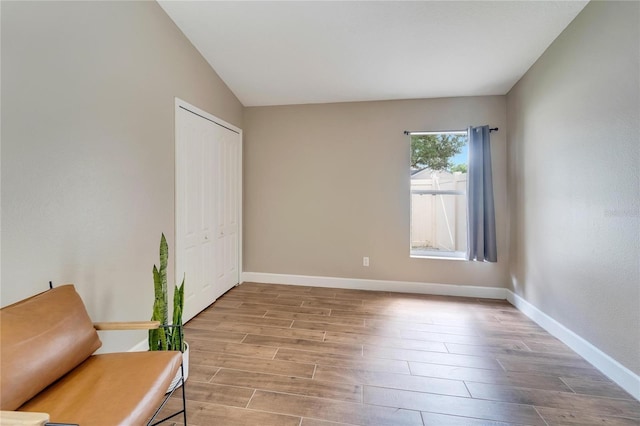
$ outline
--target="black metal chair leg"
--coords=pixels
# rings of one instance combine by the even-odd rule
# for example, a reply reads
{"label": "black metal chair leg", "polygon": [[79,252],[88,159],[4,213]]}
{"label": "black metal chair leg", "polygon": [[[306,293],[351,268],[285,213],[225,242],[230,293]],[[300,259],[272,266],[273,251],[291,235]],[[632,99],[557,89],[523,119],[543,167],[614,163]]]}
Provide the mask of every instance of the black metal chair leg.
{"label": "black metal chair leg", "polygon": [[183,364],[181,364],[182,374],[182,379],[181,377],[182,385],[182,391],[183,409],[184,425],[187,426],[187,419],[186,400],[185,381]]}
{"label": "black metal chair leg", "polygon": [[182,389],[182,396],[183,406],[182,410],[176,412],[154,423],[153,423],[155,419],[160,412],[164,407],[177,388],[177,386],[172,389],[163,401],[147,424],[147,426],[155,426],[160,424],[182,413],[184,420],[184,425],[187,426],[186,407],[185,379],[184,374],[184,367],[181,363],[181,377],[180,381]]}

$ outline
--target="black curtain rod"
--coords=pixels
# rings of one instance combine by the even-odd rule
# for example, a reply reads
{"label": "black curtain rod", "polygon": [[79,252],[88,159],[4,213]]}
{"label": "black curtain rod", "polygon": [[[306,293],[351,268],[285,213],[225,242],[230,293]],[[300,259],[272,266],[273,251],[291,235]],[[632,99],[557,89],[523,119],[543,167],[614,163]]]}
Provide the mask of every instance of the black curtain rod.
{"label": "black curtain rod", "polygon": [[[405,129],[404,134],[407,135],[414,133],[452,133],[461,132],[459,131],[406,131]],[[490,132],[498,131],[500,129],[497,127],[495,128],[489,128]]]}

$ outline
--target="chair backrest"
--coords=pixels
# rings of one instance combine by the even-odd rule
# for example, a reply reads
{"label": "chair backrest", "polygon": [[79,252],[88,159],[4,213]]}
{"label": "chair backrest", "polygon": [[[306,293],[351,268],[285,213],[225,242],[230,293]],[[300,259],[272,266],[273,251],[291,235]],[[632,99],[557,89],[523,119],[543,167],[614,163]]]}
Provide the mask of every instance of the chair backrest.
{"label": "chair backrest", "polygon": [[86,360],[102,344],[81,299],[73,285],[63,285],[0,309],[0,410],[14,410],[36,395],[46,387]]}

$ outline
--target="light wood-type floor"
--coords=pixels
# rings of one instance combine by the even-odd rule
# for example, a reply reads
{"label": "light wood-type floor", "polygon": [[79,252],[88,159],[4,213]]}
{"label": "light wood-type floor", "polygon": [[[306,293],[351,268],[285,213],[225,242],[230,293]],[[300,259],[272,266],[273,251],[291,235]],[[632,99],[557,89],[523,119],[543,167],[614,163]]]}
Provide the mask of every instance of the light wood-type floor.
{"label": "light wood-type floor", "polygon": [[185,332],[191,348],[190,374],[187,384],[189,425],[210,426],[256,425],[260,426],[417,425],[640,425],[640,404],[588,363],[504,301],[293,286],[245,283],[233,289],[187,324]]}

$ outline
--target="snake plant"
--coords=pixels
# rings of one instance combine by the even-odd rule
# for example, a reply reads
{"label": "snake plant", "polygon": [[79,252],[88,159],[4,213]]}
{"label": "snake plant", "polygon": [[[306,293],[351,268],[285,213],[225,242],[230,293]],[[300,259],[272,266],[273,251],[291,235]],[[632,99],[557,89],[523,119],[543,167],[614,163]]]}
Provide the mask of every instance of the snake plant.
{"label": "snake plant", "polygon": [[168,324],[168,307],[167,274],[168,248],[167,242],[164,234],[162,234],[160,244],[160,264],[159,268],[155,265],[153,266],[154,298],[153,311],[151,321],[160,321],[160,328],[153,330],[149,330],[149,349],[153,351],[160,350],[183,350],[182,321],[182,315],[184,304],[184,277],[180,286],[174,289],[173,306],[173,319],[172,324]]}

